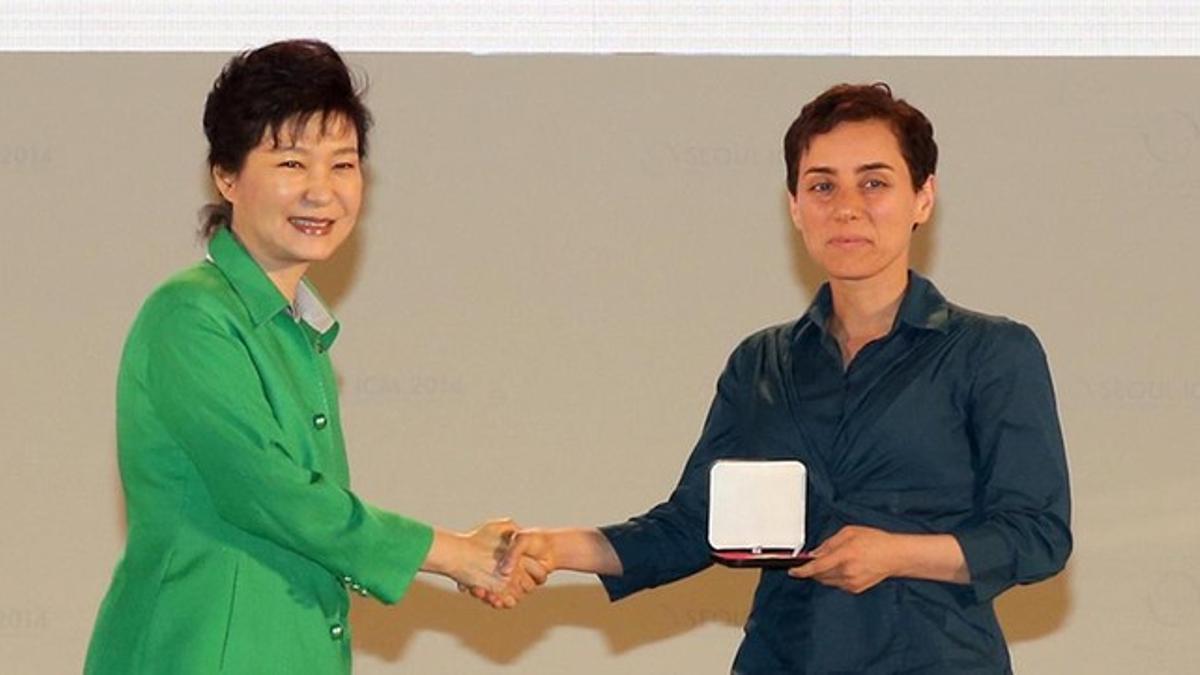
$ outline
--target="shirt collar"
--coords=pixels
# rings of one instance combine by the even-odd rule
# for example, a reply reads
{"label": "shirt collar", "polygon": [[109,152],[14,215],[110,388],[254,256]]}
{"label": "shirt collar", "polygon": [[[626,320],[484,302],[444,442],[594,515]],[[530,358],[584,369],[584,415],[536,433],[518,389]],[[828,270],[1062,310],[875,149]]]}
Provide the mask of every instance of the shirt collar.
{"label": "shirt collar", "polygon": [[[931,281],[910,270],[908,274],[908,282],[892,330],[902,323],[915,328],[945,332],[949,313],[948,303]],[[807,311],[806,316],[824,333],[828,332],[829,321],[833,312],[831,290],[828,282],[822,285]]]}
{"label": "shirt collar", "polygon": [[286,298],[275,286],[230,230],[221,227],[213,236],[208,245],[208,258],[226,277],[248,311],[255,326],[261,326],[280,312],[287,310],[297,321],[302,320],[307,323],[320,334],[322,343],[326,348],[330,345],[338,332],[338,323],[307,279],[302,279],[298,287],[294,306],[290,306]]}

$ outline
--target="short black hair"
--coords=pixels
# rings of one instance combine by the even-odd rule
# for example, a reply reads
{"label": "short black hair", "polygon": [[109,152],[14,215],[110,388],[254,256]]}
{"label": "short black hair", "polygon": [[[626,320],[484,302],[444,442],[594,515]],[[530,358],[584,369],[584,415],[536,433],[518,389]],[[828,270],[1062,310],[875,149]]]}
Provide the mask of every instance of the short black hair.
{"label": "short black hair", "polygon": [[813,137],[826,133],[842,122],[880,119],[889,124],[896,138],[912,179],[914,191],[920,190],[928,178],[936,172],[938,149],[934,140],[932,124],[922,112],[904,100],[895,98],[889,86],[882,81],[867,85],[839,84],[828,89],[804,106],[785,134],[783,141],[788,190],[794,196],[797,190],[799,163],[803,152],[808,149]]}
{"label": "short black hair", "polygon": [[[281,130],[295,134],[315,115],[320,117],[323,131],[331,120],[341,118],[353,124],[357,137],[359,158],[367,154],[367,136],[373,120],[362,99],[366,85],[360,86],[339,54],[328,44],[315,40],[291,40],[273,43],[235,56],[223,68],[207,97],[203,119],[203,128],[209,144],[208,166],[235,174],[242,169],[247,156],[270,132],[278,145]],[[222,227],[230,227],[231,206],[223,200],[202,210],[201,234],[207,239]]]}

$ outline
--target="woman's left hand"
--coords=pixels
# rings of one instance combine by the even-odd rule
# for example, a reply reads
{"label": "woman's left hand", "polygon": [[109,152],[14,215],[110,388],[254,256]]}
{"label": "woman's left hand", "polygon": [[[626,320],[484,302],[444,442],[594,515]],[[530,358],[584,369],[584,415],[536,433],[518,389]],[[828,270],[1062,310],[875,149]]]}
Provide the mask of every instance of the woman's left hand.
{"label": "woman's left hand", "polygon": [[899,542],[896,536],[883,530],[863,526],[847,525],[812,551],[815,558],[801,566],[792,568],[788,572],[793,578],[810,579],[855,594],[861,593],[894,575],[894,565],[899,555]]}

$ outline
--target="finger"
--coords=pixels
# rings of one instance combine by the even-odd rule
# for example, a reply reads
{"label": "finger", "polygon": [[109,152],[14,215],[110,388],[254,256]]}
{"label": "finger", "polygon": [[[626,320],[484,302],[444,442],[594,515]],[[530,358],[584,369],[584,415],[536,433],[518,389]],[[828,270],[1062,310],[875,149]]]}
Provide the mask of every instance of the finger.
{"label": "finger", "polygon": [[511,577],[507,579],[504,588],[505,592],[519,597],[527,593],[527,588],[534,585],[527,575],[522,569],[518,568]]}
{"label": "finger", "polygon": [[808,579],[827,586],[844,589],[847,582],[848,578],[842,566],[836,566],[831,568],[809,574]]}
{"label": "finger", "polygon": [[517,605],[517,599],[511,595],[507,594],[502,594],[497,597],[497,603],[493,605],[496,609],[511,609]]}
{"label": "finger", "polygon": [[810,562],[808,565],[793,567],[788,569],[787,573],[790,577],[800,579],[806,579],[811,578],[814,574],[811,568],[812,566]]}
{"label": "finger", "polygon": [[833,578],[818,577],[812,579],[812,581],[828,587],[835,588],[848,592],[850,592],[849,583],[846,579],[841,577]]}
{"label": "finger", "polygon": [[497,608],[510,608],[516,606],[519,602],[521,596],[511,592],[505,592],[497,596],[498,599]]}
{"label": "finger", "polygon": [[488,593],[487,597],[482,600],[497,610],[503,606],[503,595],[496,593]]}
{"label": "finger", "polygon": [[789,569],[788,574],[794,578],[817,578],[838,567],[841,563],[841,556],[834,554],[829,554],[815,558],[803,565]]}
{"label": "finger", "polygon": [[794,567],[788,569],[787,574],[793,578],[803,579],[810,578],[812,574],[807,568],[811,566],[811,564],[807,565]]}
{"label": "finger", "polygon": [[805,564],[788,569],[788,575],[797,578],[811,578],[829,569],[828,564],[825,559],[819,558],[815,558]]}
{"label": "finger", "polygon": [[527,594],[536,588],[538,584],[526,573],[523,572],[515,578],[516,585],[521,589],[523,595]]}
{"label": "finger", "polygon": [[526,556],[521,558],[521,564],[526,573],[535,581],[537,585],[541,585],[545,583],[550,573],[536,560],[530,557]]}

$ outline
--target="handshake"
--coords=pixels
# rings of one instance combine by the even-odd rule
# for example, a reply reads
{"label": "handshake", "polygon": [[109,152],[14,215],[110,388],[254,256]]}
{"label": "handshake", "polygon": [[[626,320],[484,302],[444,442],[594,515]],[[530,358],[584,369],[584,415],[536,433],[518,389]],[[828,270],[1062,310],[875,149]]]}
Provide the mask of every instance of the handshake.
{"label": "handshake", "polygon": [[434,540],[423,569],[454,579],[460,590],[497,609],[513,608],[527,594],[546,581],[550,573],[557,568],[551,550],[552,533],[536,530],[523,530],[510,519],[500,519],[487,522],[471,532],[461,534],[435,528]]}

